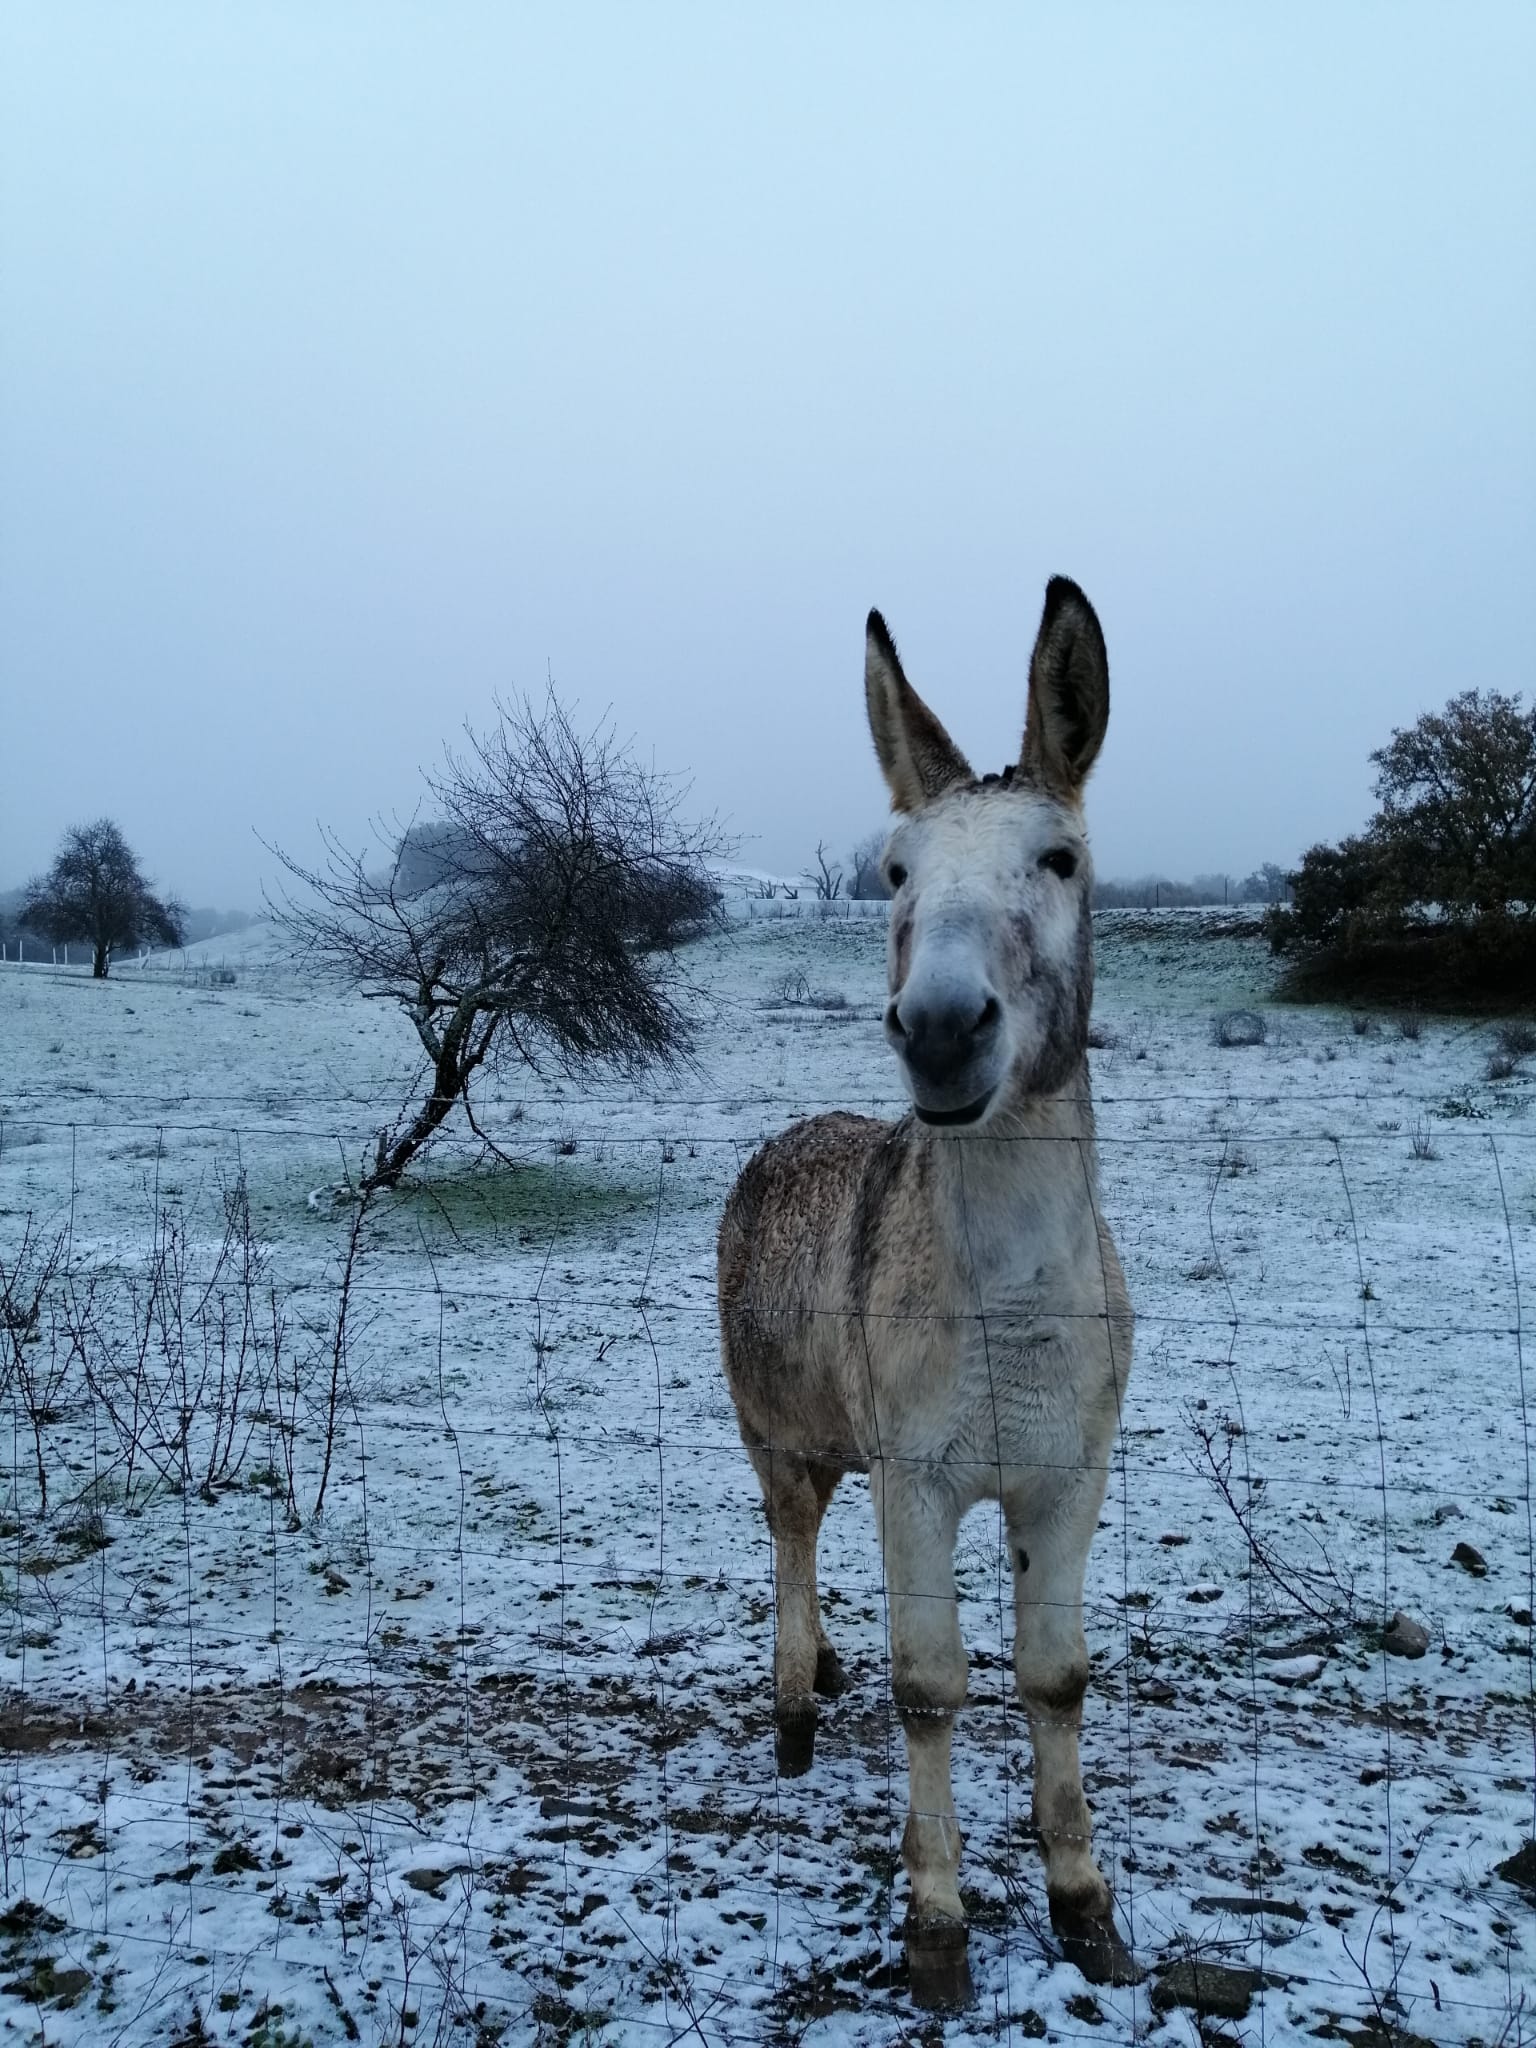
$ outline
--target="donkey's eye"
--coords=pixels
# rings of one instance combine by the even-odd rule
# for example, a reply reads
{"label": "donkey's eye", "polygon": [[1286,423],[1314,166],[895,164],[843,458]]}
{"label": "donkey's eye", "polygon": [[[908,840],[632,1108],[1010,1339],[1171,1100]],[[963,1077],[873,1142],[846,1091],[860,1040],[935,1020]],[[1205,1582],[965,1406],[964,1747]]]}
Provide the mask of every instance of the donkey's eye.
{"label": "donkey's eye", "polygon": [[887,879],[893,892],[900,889],[907,879],[907,869],[898,863],[892,863],[887,870]]}
{"label": "donkey's eye", "polygon": [[1042,855],[1039,865],[1043,868],[1048,869],[1064,881],[1070,879],[1075,873],[1078,865],[1076,856],[1069,848],[1056,848]]}

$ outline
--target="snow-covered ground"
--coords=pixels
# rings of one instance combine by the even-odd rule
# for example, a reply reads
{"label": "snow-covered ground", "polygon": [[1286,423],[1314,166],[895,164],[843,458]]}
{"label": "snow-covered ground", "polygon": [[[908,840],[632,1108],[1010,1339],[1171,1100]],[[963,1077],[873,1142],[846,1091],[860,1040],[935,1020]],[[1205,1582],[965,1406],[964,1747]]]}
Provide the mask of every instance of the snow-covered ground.
{"label": "snow-covered ground", "polygon": [[[1029,1748],[1011,1696],[996,1523],[980,1510],[962,1532],[961,1590],[973,1685],[955,1742],[978,2003],[944,2023],[913,2012],[901,1981],[903,1759],[884,1684],[884,1607],[865,1489],[845,1483],[823,1538],[828,1624],[856,1682],[825,1714],[812,1775],[776,1780],[770,1714],[771,1611],[767,1533],[715,1360],[713,1234],[726,1189],[759,1138],[824,1105],[895,1109],[878,1023],[884,933],[879,918],[752,920],[695,950],[716,1006],[687,1086],[580,1093],[521,1075],[487,1092],[485,1119],[511,1165],[445,1143],[415,1188],[374,1205],[357,1242],[344,1344],[334,1341],[353,1208],[308,1198],[353,1171],[413,1063],[410,1029],[390,1009],[328,990],[263,928],[99,982],[33,967],[0,969],[0,1263],[65,1236],[61,1267],[31,1335],[0,1329],[13,1422],[4,1522],[4,1740],[0,1747],[0,2016],[16,2037],[59,2041],[850,2042],[1028,2040],[1531,2040],[1533,1899],[1494,1873],[1534,1832],[1529,1430],[1516,1281],[1536,1289],[1536,1059],[1489,1083],[1490,1027],[1268,1007],[1264,947],[1219,914],[1102,915],[1094,1074],[1106,1193],[1140,1320],[1124,1433],[1091,1569],[1085,1765],[1103,1861],[1149,1981],[1135,1992],[1093,1992],[1054,1954],[1029,1827]],[[1188,1958],[1263,1972],[1246,2018],[1218,2020],[1155,2002]],[[1212,1015],[1262,1006],[1266,1043],[1219,1048]],[[1386,1655],[1380,1625],[1399,1608],[1429,1633],[1424,1657]]]}

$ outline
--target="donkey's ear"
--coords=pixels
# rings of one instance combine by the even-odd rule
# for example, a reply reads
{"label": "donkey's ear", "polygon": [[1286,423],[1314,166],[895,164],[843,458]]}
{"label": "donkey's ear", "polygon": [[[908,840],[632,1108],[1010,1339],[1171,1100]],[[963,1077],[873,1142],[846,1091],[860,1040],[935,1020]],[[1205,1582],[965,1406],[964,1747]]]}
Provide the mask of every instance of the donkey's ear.
{"label": "donkey's ear", "polygon": [[1070,579],[1054,576],[1048,584],[1042,618],[1030,665],[1027,717],[1021,759],[1024,774],[1067,800],[1076,801],[1102,745],[1109,716],[1108,656],[1096,612],[1081,589]]}
{"label": "donkey's ear", "polygon": [[894,810],[916,811],[956,783],[973,780],[971,768],[938,721],[906,679],[893,641],[879,611],[871,611],[867,620],[865,677],[868,714],[877,755],[891,793]]}

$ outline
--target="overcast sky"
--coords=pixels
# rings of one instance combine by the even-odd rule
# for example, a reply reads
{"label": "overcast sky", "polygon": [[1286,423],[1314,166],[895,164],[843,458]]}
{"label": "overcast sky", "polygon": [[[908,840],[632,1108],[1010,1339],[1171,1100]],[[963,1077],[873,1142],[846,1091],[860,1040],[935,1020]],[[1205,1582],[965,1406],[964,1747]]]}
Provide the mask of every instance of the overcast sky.
{"label": "overcast sky", "polygon": [[1114,711],[1089,810],[1101,874],[1248,868],[1357,826],[1369,810],[1369,748],[1463,687],[1531,688],[1536,635],[1536,7],[1487,5],[755,5],[93,5],[5,0],[0,35],[0,888],[45,864],[68,821],[114,814],[160,880],[195,903],[252,904],[271,865],[255,834],[311,853],[317,818],[359,841],[379,810],[411,809],[420,766],[500,692],[556,686],[692,776],[700,806],[724,810],[755,865],[797,869],[820,836],[841,848],[885,814],[862,711],[862,617],[883,607],[914,679],[982,769],[1017,750],[1028,652],[1047,575],[1073,574],[1098,605],[1110,648]]}

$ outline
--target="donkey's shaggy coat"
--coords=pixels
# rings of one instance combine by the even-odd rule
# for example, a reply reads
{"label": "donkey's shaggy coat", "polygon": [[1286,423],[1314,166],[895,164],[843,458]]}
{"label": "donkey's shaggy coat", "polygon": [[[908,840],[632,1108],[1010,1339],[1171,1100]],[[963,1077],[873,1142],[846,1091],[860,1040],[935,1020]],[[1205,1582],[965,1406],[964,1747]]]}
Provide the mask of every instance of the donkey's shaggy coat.
{"label": "donkey's shaggy coat", "polygon": [[884,859],[892,890],[887,1025],[914,1107],[895,1125],[838,1112],[800,1123],[758,1151],[731,1192],[718,1239],[723,1365],[774,1534],[777,1613],[775,1684],[780,1769],[792,1775],[813,1762],[817,1694],[841,1692],[845,1676],[822,1624],[816,1585],[816,1534],[835,1485],[846,1471],[868,1471],[883,1555],[894,1697],[906,1728],[911,1798],[902,1851],[911,1891],[906,1932],[914,1995],[941,2004],[970,1994],[950,1760],[952,1720],[966,1693],[967,1669],[956,1613],[953,1553],[960,1519],[980,1499],[1001,1501],[1016,1598],[1015,1671],[1034,1746],[1034,1806],[1053,1924],[1069,1956],[1095,1981],[1132,1981],[1136,1969],[1115,1928],[1110,1890],[1093,1860],[1077,1745],[1088,1666],[1081,1616],[1083,1581],[1130,1360],[1132,1321],[1119,1260],[1100,1213],[1086,1046],[1092,987],[1090,872],[1079,798],[1108,723],[1108,672],[1098,620],[1080,589],[1061,577],[1051,581],[1032,659],[1022,756],[1003,776],[978,779],[906,678],[879,613],[867,624],[866,687],[872,733],[898,816]]}

